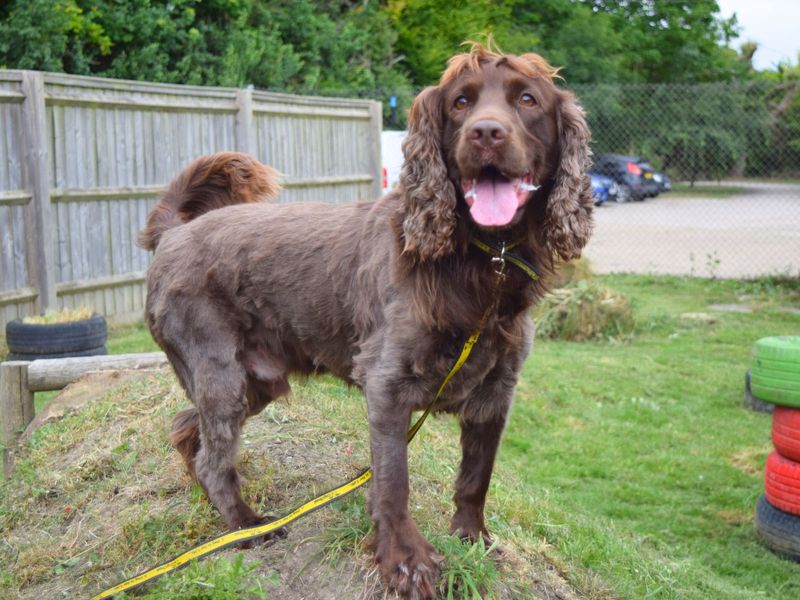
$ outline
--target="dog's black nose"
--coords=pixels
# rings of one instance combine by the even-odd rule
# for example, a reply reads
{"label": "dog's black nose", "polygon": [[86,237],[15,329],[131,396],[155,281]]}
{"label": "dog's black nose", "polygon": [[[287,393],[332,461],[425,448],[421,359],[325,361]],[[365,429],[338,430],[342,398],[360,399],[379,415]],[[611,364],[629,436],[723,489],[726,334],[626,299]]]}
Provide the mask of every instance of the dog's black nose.
{"label": "dog's black nose", "polygon": [[469,127],[468,134],[468,138],[472,143],[485,148],[490,148],[498,146],[504,143],[508,137],[508,133],[505,127],[497,121],[485,119],[476,122]]}

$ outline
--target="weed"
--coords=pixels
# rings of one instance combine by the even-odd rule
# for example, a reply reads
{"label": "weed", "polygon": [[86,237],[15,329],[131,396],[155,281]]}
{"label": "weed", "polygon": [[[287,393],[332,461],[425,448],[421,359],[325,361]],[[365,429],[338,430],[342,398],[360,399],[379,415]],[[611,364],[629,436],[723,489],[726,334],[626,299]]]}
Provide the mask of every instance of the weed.
{"label": "weed", "polygon": [[538,335],[547,338],[577,341],[599,339],[622,339],[632,334],[634,323],[630,302],[624,296],[592,282],[580,281],[572,287],[558,289],[548,296],[537,310]]}
{"label": "weed", "polygon": [[472,544],[467,544],[457,537],[451,536],[438,536],[431,541],[439,552],[445,556],[442,571],[442,586],[441,595],[448,600],[460,599],[479,600],[493,597],[493,592],[499,578],[499,573],[493,559],[496,548],[496,543],[486,547],[482,538]]}
{"label": "weed", "polygon": [[[238,600],[248,598],[267,599],[265,584],[278,584],[278,575],[274,573],[267,577],[256,573],[259,565],[257,561],[245,563],[243,553],[238,553],[232,561],[224,557],[213,560],[197,561],[190,564],[183,570],[176,573],[167,575],[158,580],[152,588],[142,595],[138,594],[134,597],[150,600],[173,600],[177,598],[185,600]],[[124,593],[117,597],[126,600],[132,600],[133,596]]]}

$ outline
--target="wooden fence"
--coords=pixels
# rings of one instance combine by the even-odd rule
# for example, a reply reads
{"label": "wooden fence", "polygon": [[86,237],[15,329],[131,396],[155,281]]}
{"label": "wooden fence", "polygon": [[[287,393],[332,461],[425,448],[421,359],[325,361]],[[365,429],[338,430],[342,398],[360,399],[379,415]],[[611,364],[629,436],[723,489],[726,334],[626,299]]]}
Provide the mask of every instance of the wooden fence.
{"label": "wooden fence", "polygon": [[150,255],[135,246],[136,235],[162,188],[182,167],[199,155],[224,150],[246,151],[283,172],[285,189],[279,201],[315,200],[337,202],[374,198],[380,194],[380,154],[381,106],[377,102],[268,93],[248,89],[210,88],[113,80],[28,71],[0,71],[0,337],[8,320],[53,308],[87,305],[114,321],[141,319],[144,297],[144,275]]}

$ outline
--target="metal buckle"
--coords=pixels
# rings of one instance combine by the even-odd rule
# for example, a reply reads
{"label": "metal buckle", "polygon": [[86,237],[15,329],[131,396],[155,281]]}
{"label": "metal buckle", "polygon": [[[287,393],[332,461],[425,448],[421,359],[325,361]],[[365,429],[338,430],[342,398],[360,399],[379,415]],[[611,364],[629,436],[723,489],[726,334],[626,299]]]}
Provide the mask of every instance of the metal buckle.
{"label": "metal buckle", "polygon": [[506,245],[504,242],[501,247],[499,256],[493,256],[491,259],[491,264],[494,271],[499,277],[504,278],[506,277],[506,268],[507,264],[505,258],[504,258],[506,250]]}

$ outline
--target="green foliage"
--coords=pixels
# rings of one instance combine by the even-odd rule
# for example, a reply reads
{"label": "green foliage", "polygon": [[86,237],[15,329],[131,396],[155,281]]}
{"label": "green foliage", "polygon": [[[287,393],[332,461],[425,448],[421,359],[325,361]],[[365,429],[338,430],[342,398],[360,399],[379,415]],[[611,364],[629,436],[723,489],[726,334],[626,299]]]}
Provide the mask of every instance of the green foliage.
{"label": "green foliage", "polygon": [[281,0],[269,2],[258,0],[153,0],[121,3],[113,0],[14,0],[0,12],[0,66],[163,82],[239,86],[252,84],[260,88],[319,93],[350,93],[354,90],[370,90],[407,84],[403,71],[394,64],[393,53],[394,36],[388,18],[377,2],[351,3],[344,1]]}
{"label": "green foliage", "polygon": [[633,332],[634,322],[630,303],[626,297],[590,281],[580,280],[573,286],[555,290],[545,298],[537,310],[537,336],[562,340],[581,341],[600,339],[611,339],[615,340],[627,337]]}
{"label": "green foliage", "polygon": [[[256,573],[258,562],[244,563],[244,553],[240,553],[231,561],[224,557],[211,561],[194,561],[183,570],[165,576],[158,580],[154,586],[142,595],[136,594],[136,598],[144,598],[150,600],[171,600],[177,598],[188,600],[238,600],[242,598],[268,598],[264,583],[277,583],[278,577],[274,574],[266,579]],[[118,597],[128,600],[132,597],[124,593]]]}

